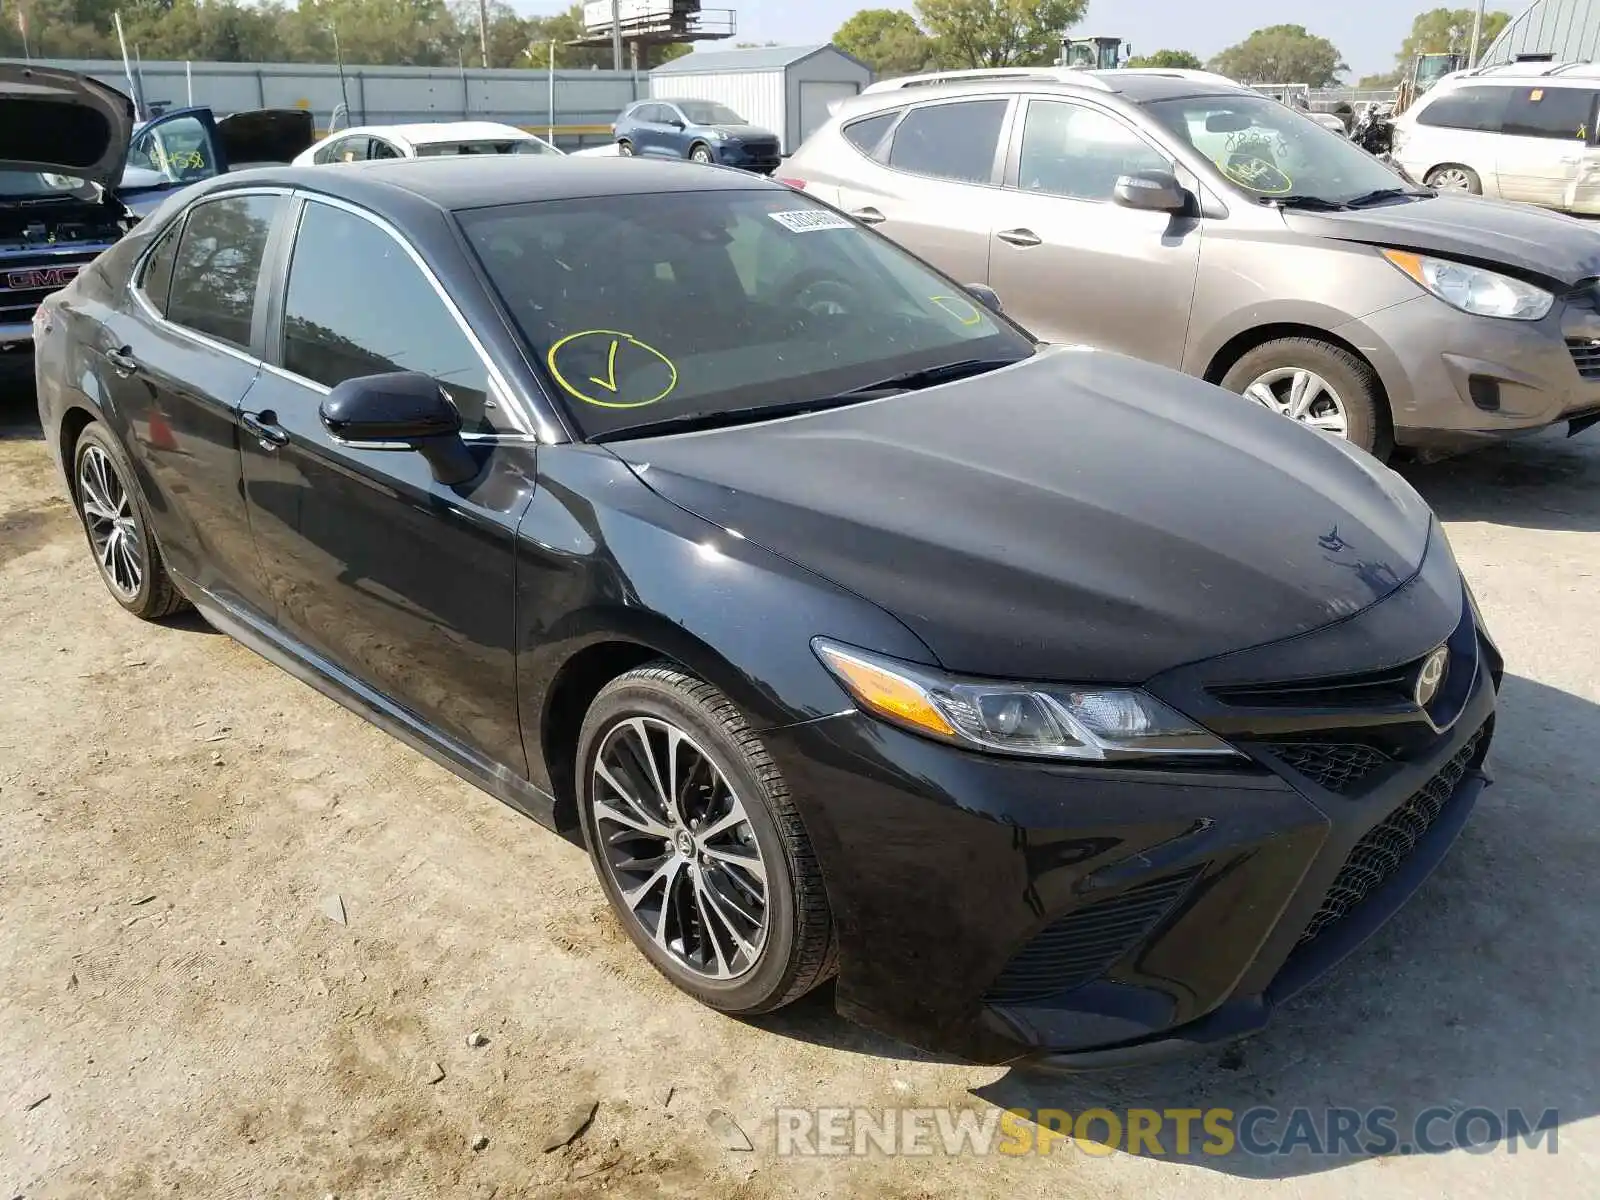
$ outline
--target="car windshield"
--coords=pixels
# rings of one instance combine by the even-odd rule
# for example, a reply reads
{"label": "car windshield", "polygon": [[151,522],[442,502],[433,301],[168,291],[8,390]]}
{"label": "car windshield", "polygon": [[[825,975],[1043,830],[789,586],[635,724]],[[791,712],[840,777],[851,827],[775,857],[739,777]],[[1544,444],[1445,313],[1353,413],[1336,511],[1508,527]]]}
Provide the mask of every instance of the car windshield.
{"label": "car windshield", "polygon": [[626,195],[495,206],[456,214],[538,364],[584,437],[598,439],[664,425],[764,419],[813,401],[854,402],[842,394],[914,372],[954,368],[969,373],[1031,356],[1035,343],[950,282],[882,238],[795,192],[762,189]]}
{"label": "car windshield", "polygon": [[556,153],[553,148],[535,138],[505,138],[488,140],[455,140],[418,144],[415,153],[420,157],[477,155],[538,154]]}
{"label": "car windshield", "polygon": [[746,123],[744,118],[729,108],[715,102],[699,101],[675,101],[677,106],[691,123],[698,125],[740,125]]}
{"label": "car windshield", "polygon": [[75,177],[46,173],[12,170],[0,170],[0,197],[13,200],[59,197],[69,195],[79,195],[89,190],[90,186],[86,181]]}
{"label": "car windshield", "polygon": [[1150,102],[1143,106],[1161,125],[1209,159],[1228,183],[1256,201],[1309,200],[1335,206],[1388,189],[1407,189],[1407,181],[1353,143],[1303,115],[1267,97],[1231,94],[1202,96]]}

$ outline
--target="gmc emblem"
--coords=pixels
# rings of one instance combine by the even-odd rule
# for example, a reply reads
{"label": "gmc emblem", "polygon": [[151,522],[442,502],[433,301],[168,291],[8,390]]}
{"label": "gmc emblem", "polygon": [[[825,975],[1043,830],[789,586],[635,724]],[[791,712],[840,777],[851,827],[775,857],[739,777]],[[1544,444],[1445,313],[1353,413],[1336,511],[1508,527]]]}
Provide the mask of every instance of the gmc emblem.
{"label": "gmc emblem", "polygon": [[9,271],[6,276],[7,290],[27,290],[43,288],[60,288],[71,282],[81,270],[81,265],[65,265],[53,267],[44,267]]}

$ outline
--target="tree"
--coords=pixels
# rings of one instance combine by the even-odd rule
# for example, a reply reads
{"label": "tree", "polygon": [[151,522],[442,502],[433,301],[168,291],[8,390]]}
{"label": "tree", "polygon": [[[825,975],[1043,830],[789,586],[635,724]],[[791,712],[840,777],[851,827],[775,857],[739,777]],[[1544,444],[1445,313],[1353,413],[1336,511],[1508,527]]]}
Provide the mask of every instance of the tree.
{"label": "tree", "polygon": [[1400,72],[1396,70],[1377,74],[1362,76],[1355,85],[1356,90],[1387,90],[1397,87],[1400,79]]}
{"label": "tree", "polygon": [[1205,66],[1200,58],[1190,52],[1164,49],[1147,55],[1129,57],[1126,66],[1134,68],[1201,69]]}
{"label": "tree", "polygon": [[1283,24],[1257,30],[1242,42],[1224,50],[1211,60],[1210,68],[1233,79],[1248,83],[1300,83],[1315,87],[1325,87],[1337,82],[1339,74],[1349,69],[1336,47],[1327,39],[1310,34],[1304,26]]}
{"label": "tree", "polygon": [[[1464,54],[1470,53],[1475,9],[1458,9],[1436,8],[1417,16],[1397,55],[1397,60],[1403,72],[1418,53],[1450,53]],[[1502,11],[1484,11],[1478,46],[1480,54],[1509,23],[1510,15]]]}
{"label": "tree", "polygon": [[858,12],[841,25],[833,37],[836,46],[864,62],[881,76],[894,76],[915,73],[926,68],[932,59],[933,47],[931,41],[909,13],[898,9],[866,9]]}
{"label": "tree", "polygon": [[1062,34],[1082,18],[1088,0],[917,0],[916,9],[920,22],[934,40],[934,56],[940,66],[966,68],[992,68],[1019,65],[1042,66],[1054,62],[1060,53]]}

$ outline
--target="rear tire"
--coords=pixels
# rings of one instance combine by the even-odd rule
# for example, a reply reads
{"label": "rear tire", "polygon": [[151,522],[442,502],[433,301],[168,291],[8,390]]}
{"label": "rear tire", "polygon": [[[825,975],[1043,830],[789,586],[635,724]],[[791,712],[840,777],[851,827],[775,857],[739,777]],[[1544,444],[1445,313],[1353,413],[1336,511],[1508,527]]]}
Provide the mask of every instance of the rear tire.
{"label": "rear tire", "polygon": [[629,671],[605,686],[591,705],[580,732],[575,772],[580,824],[600,885],[623,928],[652,965],[681,990],[714,1009],[741,1017],[771,1012],[802,997],[833,974],[835,959],[833,924],[817,859],[777,765],[734,705],[716,689],[665,662]]}
{"label": "rear tire", "polygon": [[103,423],[95,420],[83,429],[74,449],[72,475],[73,499],[103,582],[112,596],[123,608],[143,620],[160,620],[188,606],[167,572],[154,536],[149,512],[137,484],[132,464],[115,437]]}
{"label": "rear tire", "polygon": [[1470,168],[1460,164],[1441,164],[1427,171],[1424,181],[1426,185],[1443,191],[1457,191],[1482,196],[1482,184],[1479,175]]}
{"label": "rear tire", "polygon": [[[1276,339],[1257,346],[1240,357],[1222,378],[1221,385],[1283,415],[1340,435],[1383,461],[1393,451],[1390,418],[1378,378],[1369,365],[1345,349],[1317,338],[1298,337]],[[1333,426],[1342,423],[1342,431]]]}

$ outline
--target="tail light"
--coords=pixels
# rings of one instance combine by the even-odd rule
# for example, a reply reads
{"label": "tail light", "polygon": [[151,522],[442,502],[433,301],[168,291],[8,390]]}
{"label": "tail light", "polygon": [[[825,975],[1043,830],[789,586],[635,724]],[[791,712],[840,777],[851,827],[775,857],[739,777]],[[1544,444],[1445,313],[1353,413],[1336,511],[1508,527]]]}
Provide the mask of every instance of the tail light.
{"label": "tail light", "polygon": [[790,187],[796,190],[805,190],[807,186],[807,181],[803,179],[791,177],[777,177],[777,181]]}

